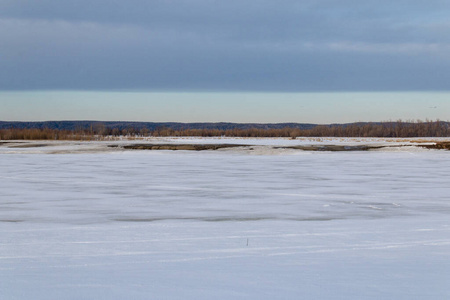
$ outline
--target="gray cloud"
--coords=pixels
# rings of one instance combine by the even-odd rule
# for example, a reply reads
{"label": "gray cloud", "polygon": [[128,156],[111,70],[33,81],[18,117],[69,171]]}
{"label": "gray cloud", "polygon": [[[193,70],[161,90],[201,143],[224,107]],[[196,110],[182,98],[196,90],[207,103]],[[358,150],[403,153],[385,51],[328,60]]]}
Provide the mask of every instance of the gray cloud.
{"label": "gray cloud", "polygon": [[285,91],[322,90],[419,90],[448,89],[450,57],[449,23],[448,16],[450,5],[445,1],[334,1],[330,0],[280,1],[209,1],[205,0],[129,1],[84,0],[72,1],[47,0],[35,1],[16,0],[0,2],[0,89],[143,89],[166,90],[263,90]]}

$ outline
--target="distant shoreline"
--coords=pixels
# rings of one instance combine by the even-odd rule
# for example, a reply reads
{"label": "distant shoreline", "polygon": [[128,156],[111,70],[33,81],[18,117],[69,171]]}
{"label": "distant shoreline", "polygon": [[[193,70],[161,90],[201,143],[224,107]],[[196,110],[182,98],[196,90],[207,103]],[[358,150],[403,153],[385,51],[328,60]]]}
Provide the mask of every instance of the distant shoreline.
{"label": "distant shoreline", "polygon": [[161,137],[154,137],[135,139],[129,139],[122,137],[116,140],[88,141],[26,141],[22,140],[8,141],[0,141],[0,154],[17,153],[44,153],[51,154],[84,153],[138,151],[191,151],[195,152],[206,151],[229,151],[252,154],[277,154],[301,152],[350,152],[373,151],[409,151],[413,148],[427,150],[450,150],[450,138],[409,139],[401,138],[395,139],[385,138],[300,138],[295,140],[284,138],[225,138],[171,137],[167,138]]}
{"label": "distant shoreline", "polygon": [[450,121],[399,121],[391,122],[359,122],[344,124],[332,124],[324,125],[304,123],[271,123],[267,124],[251,123],[183,123],[169,122],[165,123],[143,122],[125,122],[73,121],[23,122],[8,122],[0,121],[0,140],[101,140],[108,136],[145,137],[191,136],[202,137],[288,137],[294,139],[298,137],[371,137],[394,138],[433,137],[450,137]]}

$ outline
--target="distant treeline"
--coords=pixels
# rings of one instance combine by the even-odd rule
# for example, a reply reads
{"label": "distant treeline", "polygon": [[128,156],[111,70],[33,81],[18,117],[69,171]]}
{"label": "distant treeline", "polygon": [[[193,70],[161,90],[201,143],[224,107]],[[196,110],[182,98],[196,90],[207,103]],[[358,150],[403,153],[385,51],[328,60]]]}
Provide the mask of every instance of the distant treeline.
{"label": "distant treeline", "polygon": [[168,122],[137,122],[115,121],[107,121],[103,122],[99,121],[56,121],[34,122],[12,122],[0,121],[0,129],[8,129],[12,128],[23,129],[52,129],[73,131],[90,130],[93,128],[104,127],[108,129],[128,130],[131,129],[138,132],[142,129],[146,129],[149,131],[154,131],[161,128],[170,128],[174,130],[201,129],[229,130],[232,129],[248,129],[252,128],[263,129],[280,129],[288,127],[291,128],[310,129],[318,125],[317,124],[301,123],[228,123],[224,122],[210,123],[190,123]]}
{"label": "distant treeline", "polygon": [[89,127],[71,130],[62,129],[40,128],[18,128],[0,129],[0,140],[90,140],[105,139],[108,137],[117,137],[121,136],[134,137],[144,137],[153,136],[157,137],[178,136],[217,137],[223,136],[228,137],[289,137],[293,138],[300,137],[387,137],[398,138],[403,137],[407,138],[414,137],[450,137],[450,123],[439,121],[397,121],[395,122],[365,123],[360,123],[325,125],[316,125],[306,129],[289,127],[277,128],[240,128],[228,129],[206,128],[189,128],[185,129],[181,128],[177,129],[163,126],[151,130],[145,127],[138,128],[130,126],[126,128],[109,127],[100,122],[96,122]]}

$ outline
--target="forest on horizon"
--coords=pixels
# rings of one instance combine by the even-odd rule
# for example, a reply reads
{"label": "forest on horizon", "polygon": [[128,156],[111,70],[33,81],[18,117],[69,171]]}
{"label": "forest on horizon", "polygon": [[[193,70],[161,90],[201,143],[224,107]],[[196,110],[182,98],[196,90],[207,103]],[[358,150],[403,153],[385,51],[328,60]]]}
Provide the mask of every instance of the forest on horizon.
{"label": "forest on horizon", "polygon": [[[0,140],[92,140],[123,136],[128,137],[165,137],[172,136],[177,137],[184,136],[207,137],[287,137],[291,138],[302,137],[373,137],[396,138],[431,137],[450,137],[450,122],[438,121],[403,121],[399,120],[395,122],[377,122],[323,125],[289,123],[281,124],[247,124],[225,123],[199,123],[195,126],[187,126],[183,127],[183,123],[161,123],[161,125],[150,128],[142,125],[147,123],[129,122],[83,122],[75,129],[58,128],[40,127],[33,123],[13,122],[21,125],[15,127],[11,125],[7,129],[4,121],[0,129]],[[23,124],[32,124],[27,127]],[[111,123],[116,125],[111,127]],[[222,128],[217,124],[222,124]],[[172,126],[166,124],[173,124]]]}

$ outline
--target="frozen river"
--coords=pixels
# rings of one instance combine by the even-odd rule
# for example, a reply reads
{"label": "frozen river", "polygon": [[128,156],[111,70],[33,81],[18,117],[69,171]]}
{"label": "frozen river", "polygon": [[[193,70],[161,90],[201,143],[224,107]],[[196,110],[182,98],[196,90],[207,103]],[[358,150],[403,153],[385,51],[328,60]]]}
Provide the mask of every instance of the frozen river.
{"label": "frozen river", "polygon": [[251,152],[238,149],[211,151],[91,151],[81,153],[49,154],[39,147],[18,151],[3,147],[0,154],[0,299],[325,299],[450,299],[450,151],[409,148],[394,150],[344,152],[268,151]]}

